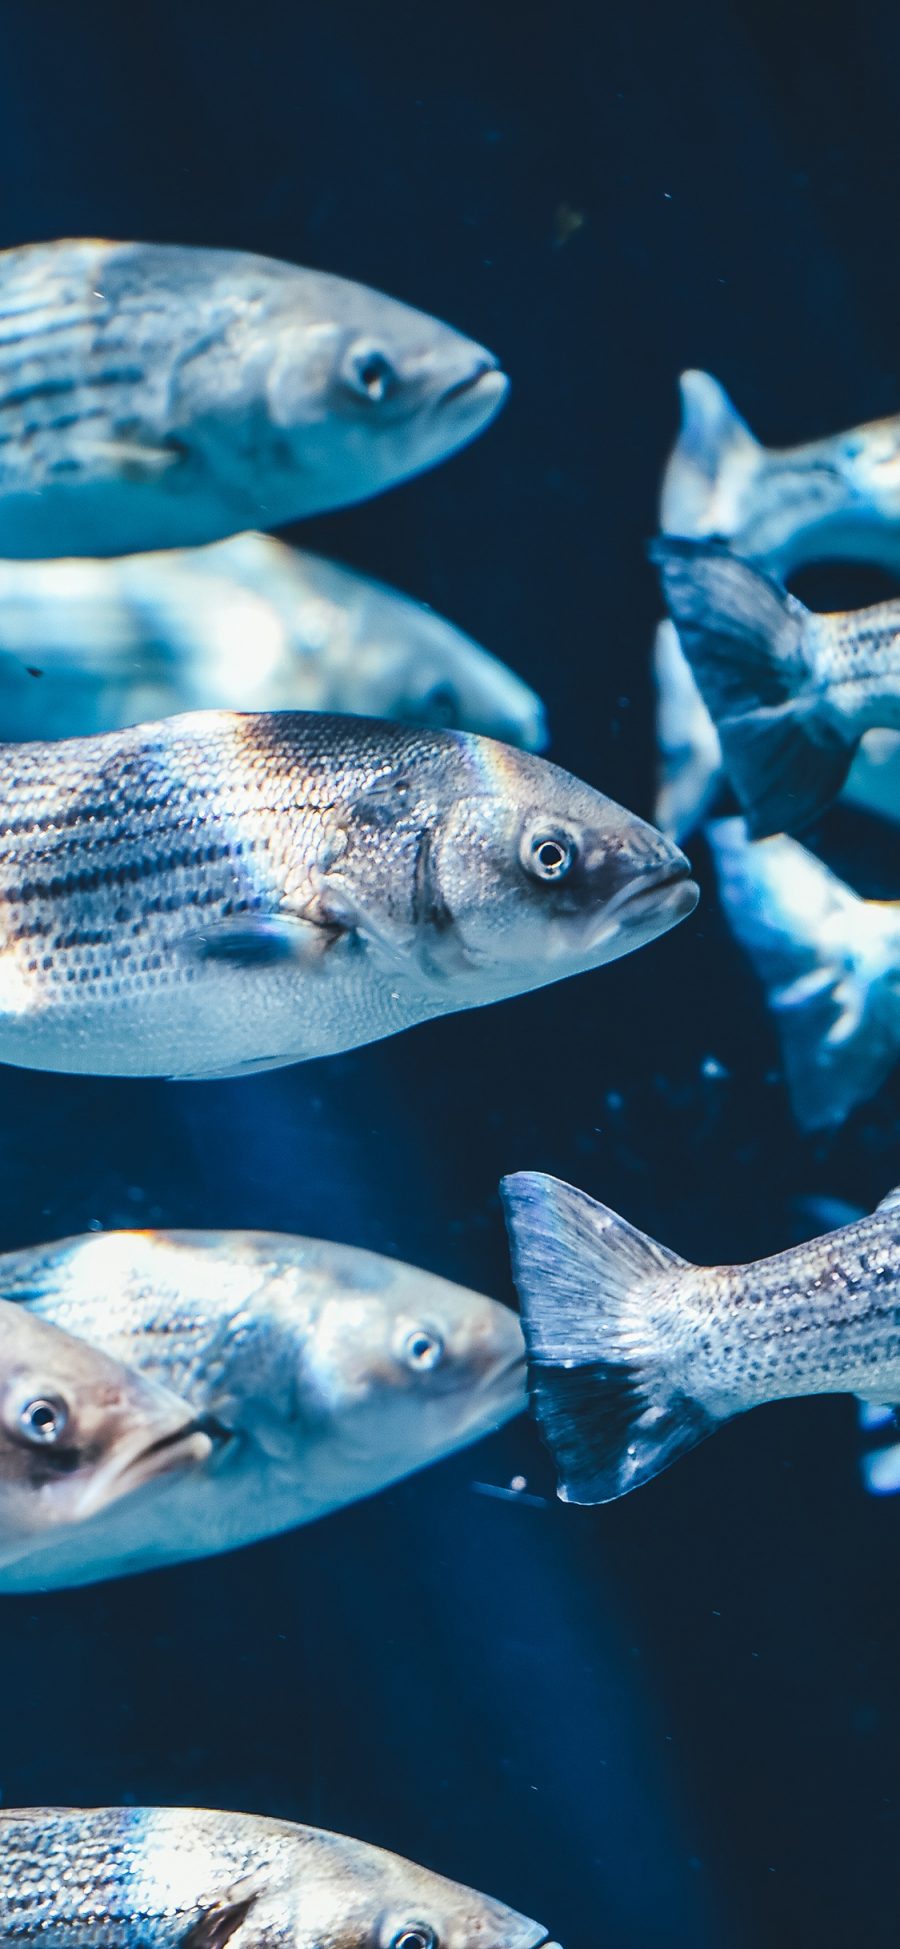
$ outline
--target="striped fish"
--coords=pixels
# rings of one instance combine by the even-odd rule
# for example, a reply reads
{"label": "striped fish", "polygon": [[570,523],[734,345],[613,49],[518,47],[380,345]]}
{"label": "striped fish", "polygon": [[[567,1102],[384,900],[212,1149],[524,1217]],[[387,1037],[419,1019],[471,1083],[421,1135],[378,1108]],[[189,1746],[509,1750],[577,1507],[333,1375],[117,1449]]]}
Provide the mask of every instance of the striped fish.
{"label": "striped fish", "polygon": [[0,556],[110,554],[207,542],[248,527],[270,527],[369,496],[445,457],[480,431],[502,403],[507,385],[492,354],[430,317],[351,281],[240,252],[83,239],[26,246],[0,253]]}
{"label": "striped fish", "polygon": [[367,1043],[434,1016],[497,1000],[602,964],[655,937],[692,910],[698,896],[684,856],[655,830],[569,774],[535,756],[465,733],[422,731],[367,719],[298,714],[247,716],[212,711],[95,738],[0,747],[0,1060],[43,1068],[122,1075],[214,1076],[301,1060]]}

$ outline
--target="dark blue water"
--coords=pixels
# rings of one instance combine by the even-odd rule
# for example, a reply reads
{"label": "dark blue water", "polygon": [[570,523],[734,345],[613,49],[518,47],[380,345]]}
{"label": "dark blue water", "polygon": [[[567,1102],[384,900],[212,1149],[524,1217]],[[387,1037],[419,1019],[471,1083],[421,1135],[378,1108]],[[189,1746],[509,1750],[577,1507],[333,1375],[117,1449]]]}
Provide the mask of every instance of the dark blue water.
{"label": "dark blue water", "polygon": [[[653,802],[648,648],[659,604],[644,558],[683,365],[715,371],[763,439],[790,442],[900,408],[897,185],[900,180],[900,14],[892,5],[768,4],[398,4],[396,0],[122,6],[7,0],[0,10],[0,244],[81,232],[244,247],[345,272],[445,317],[497,349],[514,383],[508,412],[465,456],[380,501],[306,526],[302,539],[429,600],[519,669],[548,700],[557,759],[641,812]],[[570,1511],[553,1501],[551,1465],[527,1423],[368,1504],[240,1555],[93,1591],[0,1604],[0,1792],[7,1803],[183,1800],[293,1816],[372,1838],[506,1897],[556,1930],[567,1949],[715,1949],[896,1943],[900,1790],[900,1505],[863,1499],[851,1403],[823,1400],[766,1410],[735,1424],[642,1493],[605,1510]],[[0,1071],[0,1247],[104,1224],[277,1226],[370,1245],[511,1298],[496,1186],[502,1172],[532,1166],[570,1177],[691,1258],[754,1257],[822,1228],[807,1201],[826,1196],[869,1207],[900,1174],[897,1082],[833,1139],[801,1140],[792,1124],[759,991],[717,915],[704,847],[695,848],[705,902],[686,927],[611,970],[323,1064],[228,1085],[123,1085]],[[836,811],[817,841],[862,892],[898,892],[896,852],[874,821]],[[481,1494],[519,1472],[540,1504]]]}

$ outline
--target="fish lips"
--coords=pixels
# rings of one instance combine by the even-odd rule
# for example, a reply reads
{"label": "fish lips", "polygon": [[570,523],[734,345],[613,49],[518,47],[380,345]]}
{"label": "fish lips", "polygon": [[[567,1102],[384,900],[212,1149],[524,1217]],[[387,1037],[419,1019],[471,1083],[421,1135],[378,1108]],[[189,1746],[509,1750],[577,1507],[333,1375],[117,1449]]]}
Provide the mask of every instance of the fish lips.
{"label": "fish lips", "polygon": [[691,914],[699,901],[700,889],[692,877],[690,865],[684,856],[674,852],[672,858],[654,869],[641,873],[618,891],[606,905],[600,925],[591,935],[591,947],[609,946],[614,952],[623,954],[663,933]]}
{"label": "fish lips", "polygon": [[467,439],[489,423],[501,409],[509,393],[509,380],[490,353],[483,353],[467,371],[443,389],[436,403],[439,416],[451,415],[456,423],[459,440]]}
{"label": "fish lips", "polygon": [[172,1474],[191,1471],[208,1464],[217,1446],[226,1435],[210,1417],[185,1417],[185,1421],[148,1442],[144,1433],[141,1438],[118,1448],[105,1465],[94,1473],[78,1499],[75,1512],[77,1521],[86,1521],[125,1497]]}

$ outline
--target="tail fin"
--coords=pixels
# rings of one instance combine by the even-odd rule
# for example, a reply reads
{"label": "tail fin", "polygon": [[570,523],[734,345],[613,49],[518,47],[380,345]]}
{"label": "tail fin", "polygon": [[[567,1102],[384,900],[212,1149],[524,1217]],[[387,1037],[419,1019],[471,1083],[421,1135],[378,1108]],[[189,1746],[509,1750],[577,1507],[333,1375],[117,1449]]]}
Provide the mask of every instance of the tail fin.
{"label": "tail fin", "polygon": [[610,1501],[648,1481],[716,1427],[715,1419],[682,1391],[667,1369],[660,1325],[654,1318],[653,1297],[688,1264],[580,1191],[546,1175],[518,1172],[501,1185],[529,1360],[529,1383],[535,1413],[558,1470],[561,1499],[586,1504]]}
{"label": "tail fin", "polygon": [[680,645],[675,625],[668,619],[658,624],[653,651],[653,672],[657,699],[656,728],[659,755],[654,823],[678,844],[692,833],[710,808],[722,783],[722,756],[718,735]]}
{"label": "tail fin", "polygon": [[719,733],[725,765],[743,805],[752,838],[807,824],[838,794],[854,754],[823,711],[823,690],[816,680],[813,639],[815,620],[804,606],[776,582],[720,546],[659,538],[650,548],[680,640]]}
{"label": "tail fin", "polygon": [[727,820],[708,828],[721,901],[730,925],[756,967],[777,1022],[789,1092],[797,1122],[807,1130],[840,1125],[857,1106],[873,1096],[900,1057],[900,1008],[892,980],[900,963],[900,910],[888,904],[861,899],[810,852],[786,836],[749,844],[741,820]]}
{"label": "tail fin", "polygon": [[680,432],[665,471],[661,490],[660,525],[665,534],[690,537],[713,536],[729,538],[741,523],[740,504],[750,481],[761,466],[764,452],[718,382],[706,372],[691,370],[682,373],[679,385],[682,417]]}

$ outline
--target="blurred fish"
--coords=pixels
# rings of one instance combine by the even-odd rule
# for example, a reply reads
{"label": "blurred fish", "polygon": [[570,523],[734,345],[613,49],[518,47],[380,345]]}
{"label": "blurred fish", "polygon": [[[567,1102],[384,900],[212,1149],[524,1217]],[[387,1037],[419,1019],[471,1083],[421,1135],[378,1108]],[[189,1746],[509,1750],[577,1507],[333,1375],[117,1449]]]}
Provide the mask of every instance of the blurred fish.
{"label": "blurred fish", "polygon": [[661,498],[661,529],[669,536],[724,539],[739,557],[755,559],[772,573],[784,575],[804,563],[841,557],[870,560],[892,571],[900,570],[900,415],[862,425],[847,432],[786,449],[765,449],[754,437],[719,383],[704,371],[686,371],[680,381],[682,420],[680,433],[665,470]]}
{"label": "blurred fish", "polygon": [[900,602],[888,602],[858,611],[815,614],[773,580],[718,546],[661,539],[652,545],[664,591],[681,643],[718,732],[726,768],[745,810],[749,832],[755,838],[804,825],[817,816],[842,789],[863,732],[873,728],[900,730]]}
{"label": "blurred fish", "polygon": [[872,1217],[750,1265],[695,1266],[670,1251],[582,1192],[542,1174],[520,1173],[506,1179],[503,1186],[515,1275],[521,1299],[532,1399],[542,1431],[557,1464],[561,1499],[578,1503],[608,1502],[645,1483],[730,1418],[762,1403],[804,1395],[853,1392],[900,1400],[900,1345],[896,1328],[900,1289],[900,1191],[892,1192]]}
{"label": "blurred fish", "polygon": [[659,761],[654,815],[657,826],[678,843],[700,825],[725,783],[719,737],[683,651],[674,623],[667,619],[658,625],[653,648],[653,672],[657,703],[656,727]]}
{"label": "blurred fish", "polygon": [[389,1035],[424,1020],[507,997],[603,964],[656,937],[692,911],[698,896],[684,856],[651,827],[569,774],[533,755],[463,733],[413,730],[386,722],[305,714],[241,716],[211,711],[95,738],[0,747],[0,1060],[83,1073],[186,1076],[229,1075],[328,1054]]}
{"label": "blurred fish", "polygon": [[718,821],[709,831],[721,902],[732,930],[753,962],[776,1020],[792,1105],[798,1122],[807,1130],[839,1125],[860,1104],[872,1098],[900,1057],[900,903],[862,899],[810,852],[786,836],[750,844],[741,820]]}
{"label": "blurred fish", "polygon": [[0,254],[0,555],[31,556],[112,554],[204,543],[251,526],[272,527],[367,497],[445,458],[479,432],[497,412],[508,387],[493,355],[445,325],[371,289],[324,273],[236,251],[78,239],[18,247]]}
{"label": "blurred fish", "polygon": [[0,1299],[0,1589],[9,1564],[26,1584],[32,1581],[27,1566],[44,1547],[58,1543],[81,1561],[90,1562],[95,1528],[113,1506],[120,1513],[127,1505],[129,1522],[138,1528],[146,1517],[148,1488],[161,1482],[188,1481],[213,1452],[210,1436],[194,1412],[153,1377],[137,1375],[109,1354],[17,1306]]}
{"label": "blurred fish", "polygon": [[40,1559],[0,1566],[0,1590],[79,1584],[226,1550],[322,1516],[480,1438],[526,1408],[524,1345],[517,1315],[496,1302],[425,1272],[363,1250],[288,1236],[248,1232],[87,1234],[0,1257],[0,1294],[10,1311],[36,1332],[63,1328],[140,1375],[142,1385],[166,1387],[217,1438],[206,1470],[171,1483],[133,1518],[126,1506],[93,1525],[90,1541],[49,1537]]}
{"label": "blurred fish", "polygon": [[543,707],[536,694],[494,657],[431,609],[353,571],[258,534],[243,534],[205,548],[130,555],[117,559],[54,559],[38,562],[0,561],[0,738],[21,739],[89,735],[196,708],[301,709],[358,713],[483,732],[528,749],[542,749],[548,739]]}
{"label": "blurred fish", "polygon": [[542,1927],[496,1901],[374,1846],[310,1827],[240,1813],[129,1807],[91,1810],[56,1808],[14,1809],[0,1811],[0,1949],[137,1949],[274,1949],[554,1949]]}
{"label": "blurred fish", "polygon": [[[656,730],[659,754],[655,824],[680,844],[707,818],[727,785],[719,738],[671,619],[658,624],[653,653],[653,665],[657,702]],[[900,734],[872,729],[863,736],[840,796],[865,810],[900,823]]]}

